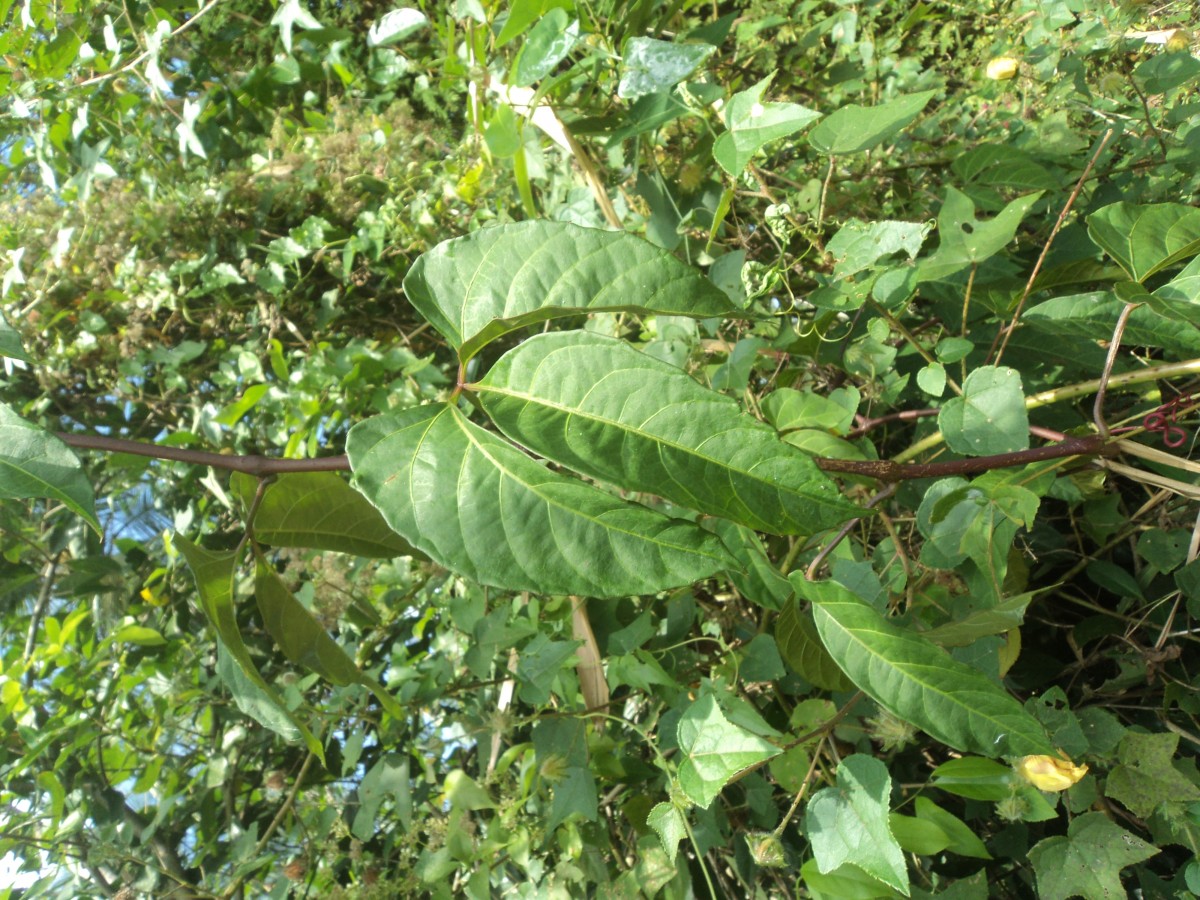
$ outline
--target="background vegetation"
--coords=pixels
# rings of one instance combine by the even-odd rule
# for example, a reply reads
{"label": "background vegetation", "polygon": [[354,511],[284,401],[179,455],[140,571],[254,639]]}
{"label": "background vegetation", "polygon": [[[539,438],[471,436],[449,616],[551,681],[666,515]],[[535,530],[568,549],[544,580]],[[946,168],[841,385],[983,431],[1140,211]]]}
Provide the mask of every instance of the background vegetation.
{"label": "background vegetation", "polygon": [[[1192,3],[1025,0],[978,2],[459,0],[400,8],[372,2],[0,2],[0,290],[5,314],[0,505],[0,854],[23,873],[0,897],[950,897],[1186,897],[1200,894],[1200,700],[1196,680],[1200,578],[1194,416],[1199,402],[1200,101]],[[532,334],[583,330],[680,368],[834,472],[848,508],[806,529],[719,513],[699,518],[735,563],[670,589],[604,599],[509,588],[486,568],[504,523],[461,538],[486,564],[474,577],[403,530],[350,447],[357,479],[406,544],[334,473],[282,476],[277,493],[215,460],[169,450],[338,462],[355,424],[453,398]],[[670,254],[723,313],[611,309],[519,326],[468,356],[413,297],[415,260],[448,239],[531,220],[624,230],[662,267]],[[975,721],[953,704],[979,678],[984,706],[1012,698],[1011,728]],[[650,507],[695,520],[686,502],[575,467]],[[157,444],[158,455],[85,449],[82,435]],[[955,463],[1044,446],[1050,454],[969,468]],[[1019,757],[1061,752],[1060,765],[1015,771]],[[901,474],[872,462],[948,464]],[[333,508],[334,535],[313,524]]]}

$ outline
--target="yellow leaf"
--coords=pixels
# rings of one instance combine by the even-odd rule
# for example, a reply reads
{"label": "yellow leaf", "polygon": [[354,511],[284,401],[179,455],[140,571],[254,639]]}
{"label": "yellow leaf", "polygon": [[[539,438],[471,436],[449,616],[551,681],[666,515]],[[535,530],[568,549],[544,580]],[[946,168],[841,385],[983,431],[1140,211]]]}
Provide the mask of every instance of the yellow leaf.
{"label": "yellow leaf", "polygon": [[1036,787],[1044,791],[1060,791],[1065,790],[1081,780],[1088,770],[1086,765],[1076,766],[1069,760],[1043,755],[1035,755],[1022,758],[1016,765],[1017,772]]}

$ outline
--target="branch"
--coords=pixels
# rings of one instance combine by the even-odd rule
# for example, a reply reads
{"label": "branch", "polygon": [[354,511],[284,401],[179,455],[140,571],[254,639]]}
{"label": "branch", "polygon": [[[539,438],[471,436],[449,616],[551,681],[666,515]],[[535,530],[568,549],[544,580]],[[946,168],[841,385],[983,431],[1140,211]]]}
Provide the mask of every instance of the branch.
{"label": "branch", "polygon": [[249,474],[260,478],[283,473],[326,471],[350,471],[349,459],[344,455],[309,459],[284,459],[255,455],[229,455],[220,453],[162,446],[151,443],[94,435],[83,435],[61,432],[56,435],[69,446],[80,449],[129,454],[206,466]]}
{"label": "branch", "polygon": [[1014,452],[927,464],[906,464],[888,460],[866,461],[833,459],[817,457],[814,461],[822,470],[870,477],[886,482],[970,474],[995,469],[1024,465],[1029,463],[1072,456],[1089,455],[1111,456],[1120,451],[1117,445],[1108,443],[1106,438],[1099,434],[1078,438],[1069,438],[1057,444]]}

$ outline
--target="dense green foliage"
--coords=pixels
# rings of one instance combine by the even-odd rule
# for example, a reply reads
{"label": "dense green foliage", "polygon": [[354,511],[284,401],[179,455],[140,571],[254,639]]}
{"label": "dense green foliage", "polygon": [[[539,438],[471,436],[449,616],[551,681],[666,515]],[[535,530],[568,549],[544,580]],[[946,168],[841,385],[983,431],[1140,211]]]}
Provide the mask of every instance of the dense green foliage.
{"label": "dense green foliage", "polygon": [[0,3],[0,304],[0,552],[0,856],[18,897],[1012,897],[1188,897],[1200,894],[1199,522],[1194,447],[1200,371],[1200,63],[1187,31],[1193,4],[1058,0],[984,2],[449,0],[443,3]]}

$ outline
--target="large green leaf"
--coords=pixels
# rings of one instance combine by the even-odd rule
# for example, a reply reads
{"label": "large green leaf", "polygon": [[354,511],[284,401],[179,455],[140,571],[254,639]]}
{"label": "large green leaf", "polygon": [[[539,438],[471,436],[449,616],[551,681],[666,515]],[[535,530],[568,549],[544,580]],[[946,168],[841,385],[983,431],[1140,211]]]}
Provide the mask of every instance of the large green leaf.
{"label": "large green leaf", "polygon": [[[1055,298],[1039,304],[1026,311],[1021,320],[1032,331],[1060,338],[1105,341],[1110,340],[1116,321],[1126,305],[1111,292],[1098,291]],[[1128,320],[1123,338],[1125,344],[1159,348],[1181,358],[1200,357],[1200,332],[1192,328],[1185,328],[1144,305],[1133,310]]]}
{"label": "large green leaf", "polygon": [[14,499],[45,498],[58,501],[81,517],[99,533],[101,529],[95,513],[93,491],[78,458],[56,437],[24,419],[7,407],[0,404],[0,498]]}
{"label": "large green leaf", "polygon": [[1122,201],[1104,207],[1087,218],[1089,237],[1106,252],[1136,281],[1141,282],[1163,269],[1200,252],[1200,210],[1193,206],[1171,203],[1141,205]]}
{"label": "large green leaf", "polygon": [[727,783],[742,770],[778,755],[781,749],[727,720],[713,695],[708,693],[691,705],[679,719],[677,730],[678,745],[684,756],[679,769],[679,783],[686,795],[700,807],[707,808]]}
{"label": "large green leaf", "polygon": [[816,126],[809,135],[810,145],[819,153],[826,155],[840,155],[858,153],[874,147],[895,134],[917,117],[936,92],[927,91],[900,97],[895,100],[871,108],[849,103],[837,109]]}
{"label": "large green leaf", "polygon": [[662,91],[672,86],[685,78],[717,50],[712,45],[698,43],[686,44],[635,36],[625,43],[621,69],[621,76],[617,91],[618,96],[625,99],[635,99],[645,94]]}
{"label": "large green leaf", "polygon": [[773,78],[772,74],[751,87],[734,95],[723,111],[727,132],[719,136],[713,146],[713,156],[725,171],[732,175],[740,175],[755,154],[768,143],[796,132],[820,117],[820,113],[797,104],[778,102],[762,102],[762,96]]}
{"label": "large green leaf", "polygon": [[1160,852],[1157,848],[1118,826],[1103,812],[1088,812],[1071,821],[1066,836],[1058,835],[1044,839],[1031,848],[1028,854],[1037,877],[1038,896],[1044,900],[1063,900],[1081,896],[1087,900],[1115,900],[1129,895],[1120,877],[1121,869],[1146,860]]}
{"label": "large green leaf", "polygon": [[638,351],[625,342],[586,332],[557,332],[536,336],[506,353],[475,388],[486,411],[505,434],[532,451],[573,469],[631,490],[656,494],[681,505],[735,521],[757,530],[782,534],[812,534],[862,514],[856,506],[842,499],[836,485],[803,453],[780,440],[775,431],[744,413],[735,400],[705,388],[682,370]]}
{"label": "large green leaf", "polygon": [[256,564],[255,597],[265,627],[289,661],[304,666],[336,685],[361,684],[373,693],[385,710],[394,718],[404,720],[406,712],[379,683],[362,672],[353,660],[288,589],[260,555]]}
{"label": "large green leaf", "polygon": [[309,750],[325,763],[323,746],[300,719],[288,709],[282,698],[258,671],[243,640],[234,605],[233,580],[237,563],[237,554],[232,552],[211,552],[192,543],[181,535],[176,535],[174,541],[191,570],[196,582],[200,607],[216,632],[218,638],[251,684],[279,710],[283,713],[303,738]]}
{"label": "large green leaf", "polygon": [[1041,724],[1021,707],[1020,703],[979,671],[958,661],[924,637],[899,627],[836,582],[808,582],[801,571],[790,576],[797,593],[813,602],[817,629],[832,657],[858,687],[899,718],[918,726],[936,739],[961,751],[992,757],[1052,754],[1054,749]]}
{"label": "large green leaf", "polygon": [[606,597],[651,593],[704,578],[735,562],[715,536],[693,524],[668,517],[548,469],[496,435],[472,423],[453,405],[439,403],[379,416],[356,425],[348,435],[347,450],[358,486],[379,509],[392,527],[436,562],[482,583],[513,590]]}
{"label": "large green leaf", "polygon": [[408,300],[456,347],[462,359],[468,359],[488,342],[515,329],[559,317],[613,310],[704,317],[735,315],[738,311],[725,294],[697,271],[640,238],[623,233],[584,228],[564,222],[534,221],[492,227],[439,244],[419,258],[403,281]]}
{"label": "large green leaf", "polygon": [[[336,551],[366,557],[388,558],[422,555],[389,528],[377,509],[335,472],[285,473],[267,487],[254,519],[253,528],[256,539],[271,546]],[[247,509],[252,503],[259,482],[252,476],[236,472],[231,479],[231,487]]]}
{"label": "large green leaf", "polygon": [[903,852],[892,832],[889,822],[891,779],[886,766],[878,760],[862,754],[853,754],[838,764],[836,786],[822,789],[812,797],[805,812],[805,829],[820,871],[828,874],[849,862],[905,895],[909,896],[909,880]]}

